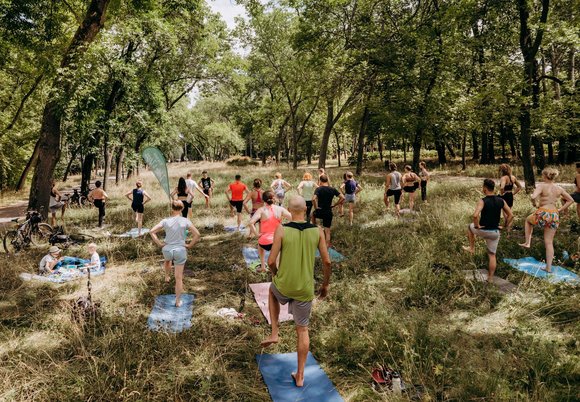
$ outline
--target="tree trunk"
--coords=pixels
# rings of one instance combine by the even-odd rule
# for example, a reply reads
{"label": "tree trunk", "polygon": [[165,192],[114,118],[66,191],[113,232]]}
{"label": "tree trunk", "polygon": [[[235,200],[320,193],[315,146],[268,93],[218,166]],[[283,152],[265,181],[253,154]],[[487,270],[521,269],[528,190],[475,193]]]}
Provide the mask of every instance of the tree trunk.
{"label": "tree trunk", "polygon": [[318,168],[325,168],[326,164],[327,155],[329,142],[331,133],[334,126],[334,106],[332,97],[331,99],[327,99],[327,110],[325,127],[323,133],[321,144],[319,157]]}
{"label": "tree trunk", "polygon": [[122,177],[125,151],[124,147],[122,145],[118,148],[115,159],[116,167],[116,177],[115,181],[117,185],[118,185]]}
{"label": "tree trunk", "polygon": [[282,143],[284,140],[284,134],[285,128],[289,120],[290,116],[288,115],[287,115],[284,120],[279,129],[279,131],[276,146],[276,163],[278,164],[280,161],[281,154],[282,148]]}
{"label": "tree trunk", "polygon": [[488,164],[489,162],[488,137],[489,139],[488,134],[486,129],[484,129],[481,134],[481,157],[479,163],[482,164]]}
{"label": "tree trunk", "polygon": [[472,133],[472,147],[473,153],[472,160],[479,160],[480,156],[479,152],[478,139],[478,134],[476,130],[473,130]]}
{"label": "tree trunk", "polygon": [[383,144],[381,140],[381,136],[379,133],[378,138],[378,145],[379,155],[381,162],[384,160],[383,153]]}
{"label": "tree trunk", "polygon": [[24,188],[26,181],[28,175],[31,169],[35,167],[37,163],[40,151],[40,140],[38,140],[35,145],[33,152],[22,173],[18,182],[16,189],[16,191],[20,191]]}
{"label": "tree trunk", "polygon": [[105,135],[103,149],[104,170],[103,181],[103,190],[107,191],[107,185],[110,172],[113,154],[110,150],[109,143],[109,136],[107,132]]}
{"label": "tree trunk", "polygon": [[454,158],[456,157],[456,154],[453,149],[452,145],[448,142],[445,143],[447,144],[445,144],[449,152],[451,157]]}
{"label": "tree trunk", "polygon": [[445,151],[445,147],[443,143],[440,139],[436,139],[435,143],[435,147],[437,152],[439,165],[442,166],[446,164],[447,162]]}
{"label": "tree trunk", "polygon": [[488,146],[489,158],[488,156],[489,163],[495,163],[495,158],[494,137],[494,131],[490,129],[488,133],[489,137]]}
{"label": "tree trunk", "polygon": [[72,151],[71,155],[63,176],[63,182],[66,182],[68,178],[72,164],[76,158],[79,150],[80,149],[80,145],[79,145]]}
{"label": "tree trunk", "polygon": [[357,156],[356,175],[359,176],[362,174],[363,166],[364,148],[366,133],[368,125],[370,118],[369,101],[372,94],[372,87],[369,92],[369,96],[365,105],[361,122],[357,144]]}
{"label": "tree trunk", "polygon": [[467,134],[465,131],[463,135],[461,150],[462,148],[462,171],[466,170],[467,165],[466,164],[466,148],[467,138]]}
{"label": "tree trunk", "polygon": [[334,132],[337,145],[337,153],[338,163],[338,167],[341,167],[341,151],[340,142],[338,134],[336,130],[333,130]]}
{"label": "tree trunk", "polygon": [[543,144],[541,140],[537,136],[533,136],[532,138],[532,142],[534,149],[535,154],[534,161],[535,164],[537,169],[537,172],[539,175],[544,168],[545,166],[545,154]]}
{"label": "tree trunk", "polygon": [[313,149],[312,145],[314,132],[315,131],[311,130],[310,133],[307,146],[307,163],[309,166],[312,162],[312,153]]}
{"label": "tree trunk", "polygon": [[89,152],[85,157],[82,164],[81,175],[81,193],[85,193],[88,192],[91,179],[92,170],[95,160],[95,155],[93,152]]}
{"label": "tree trunk", "polygon": [[547,145],[548,145],[548,163],[550,164],[554,164],[554,150],[553,145],[551,141],[549,141]]}
{"label": "tree trunk", "polygon": [[93,41],[103,25],[106,13],[110,0],[91,0],[83,21],[77,30],[60,64],[60,72],[53,81],[53,88],[63,95],[59,98],[51,97],[46,103],[43,114],[39,140],[39,153],[30,191],[28,208],[40,211],[44,218],[47,218],[51,184],[55,168],[60,156],[61,130],[61,119],[63,114],[65,99],[70,99],[73,91],[72,81],[69,77],[70,73],[78,68],[79,57],[85,52]]}

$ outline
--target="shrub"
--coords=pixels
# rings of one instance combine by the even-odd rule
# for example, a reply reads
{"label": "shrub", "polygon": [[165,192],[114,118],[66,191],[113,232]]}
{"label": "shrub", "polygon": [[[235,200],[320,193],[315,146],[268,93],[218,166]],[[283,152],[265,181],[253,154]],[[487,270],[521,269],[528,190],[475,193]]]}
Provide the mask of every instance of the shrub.
{"label": "shrub", "polygon": [[249,166],[258,166],[259,162],[252,159],[252,158],[244,156],[236,156],[226,161],[227,165],[232,166],[242,167]]}

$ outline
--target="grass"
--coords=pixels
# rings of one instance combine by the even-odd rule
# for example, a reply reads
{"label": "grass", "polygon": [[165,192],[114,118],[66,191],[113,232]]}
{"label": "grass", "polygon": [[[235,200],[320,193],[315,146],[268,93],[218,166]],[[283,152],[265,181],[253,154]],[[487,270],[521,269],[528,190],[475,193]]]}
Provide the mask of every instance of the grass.
{"label": "grass", "polygon": [[[375,392],[370,385],[370,370],[381,363],[401,371],[405,382],[424,387],[423,400],[484,401],[571,401],[580,399],[580,307],[578,290],[568,285],[553,285],[527,276],[500,263],[498,275],[518,285],[518,292],[503,296],[495,288],[466,280],[460,271],[486,267],[483,245],[479,243],[475,258],[461,252],[465,229],[479,194],[480,180],[450,180],[440,173],[431,184],[429,204],[417,203],[420,214],[403,222],[383,213],[381,174],[370,174],[362,178],[363,189],[354,228],[344,219],[335,219],[332,242],[349,260],[334,266],[329,299],[315,308],[311,322],[311,349],[346,401],[393,401],[395,396]],[[147,331],[146,320],[156,295],[173,292],[172,285],[165,285],[158,261],[162,255],[149,239],[98,238],[99,253],[110,258],[106,274],[93,280],[93,296],[102,303],[102,319],[93,326],[83,328],[71,320],[68,301],[86,293],[85,282],[57,285],[22,282],[17,275],[23,271],[34,272],[44,250],[33,249],[22,255],[0,258],[0,400],[133,400],[266,401],[270,399],[253,357],[261,351],[259,343],[269,330],[245,285],[264,279],[235,266],[244,266],[240,248],[249,242],[239,234],[225,235],[221,225],[232,223],[222,190],[238,170],[247,184],[255,177],[273,178],[274,169],[258,167],[236,168],[220,164],[171,164],[172,181],[190,169],[197,174],[206,167],[218,187],[212,210],[205,210],[199,197],[194,202],[194,223],[202,232],[202,241],[190,254],[187,267],[194,271],[194,276],[185,278],[186,291],[196,294],[192,329],[175,336]],[[113,199],[107,206],[107,230],[118,234],[134,226],[129,205],[122,195],[132,187],[128,184],[107,190]],[[167,214],[167,199],[150,172],[141,171],[144,187],[156,200],[146,207],[145,226],[149,228]],[[543,256],[543,245],[537,234],[529,253],[516,246],[522,235],[521,231],[501,239],[498,257]],[[556,239],[556,253],[579,251],[578,236],[568,229],[576,218],[571,211],[565,218]],[[90,232],[96,221],[96,210],[67,210],[66,225],[70,231]],[[215,316],[219,307],[239,308],[245,299],[244,313],[261,321],[255,326],[250,319],[231,321]],[[292,325],[284,324],[280,344],[271,350],[276,353],[295,351],[295,337]],[[523,194],[516,196],[514,212],[519,226],[531,208]],[[295,172],[282,170],[287,181],[296,185],[304,169]],[[330,176],[337,182],[343,171],[331,167]],[[83,246],[69,249],[66,254],[84,255]],[[209,223],[215,223],[213,230],[204,228]],[[472,176],[480,176],[480,172],[467,172]]]}

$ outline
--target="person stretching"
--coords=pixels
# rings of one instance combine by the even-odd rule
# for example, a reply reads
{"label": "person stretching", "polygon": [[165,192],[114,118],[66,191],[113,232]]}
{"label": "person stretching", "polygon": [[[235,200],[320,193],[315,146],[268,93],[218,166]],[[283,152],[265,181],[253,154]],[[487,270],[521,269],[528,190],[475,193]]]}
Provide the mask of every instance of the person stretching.
{"label": "person stretching", "polygon": [[341,186],[340,190],[344,195],[345,201],[349,206],[349,220],[351,227],[353,223],[354,213],[354,209],[356,202],[356,196],[361,190],[362,192],[362,187],[355,181],[353,173],[349,171],[346,174],[346,180]]}
{"label": "person stretching", "polygon": [[427,186],[430,179],[430,174],[427,169],[426,167],[426,163],[423,161],[419,163],[420,171],[418,176],[420,177],[420,181],[421,197],[422,201],[426,203],[427,201]]}
{"label": "person stretching", "polygon": [[187,200],[189,207],[188,216],[191,220],[193,208],[194,190],[198,191],[205,199],[207,205],[207,201],[209,196],[203,192],[201,188],[192,178],[192,174],[188,172],[185,179],[186,185],[189,191],[189,194]]}
{"label": "person stretching", "polygon": [[410,165],[406,165],[404,168],[405,172],[402,177],[403,191],[409,194],[409,208],[412,212],[414,208],[415,191],[417,190],[420,179],[419,176],[414,173]]}
{"label": "person stretching", "polygon": [[496,253],[500,237],[499,226],[502,210],[503,210],[505,218],[505,225],[509,228],[513,219],[513,215],[509,207],[502,198],[496,195],[494,191],[495,185],[494,181],[490,179],[485,179],[483,183],[483,193],[486,196],[478,201],[473,217],[473,221],[468,227],[467,235],[469,242],[469,246],[463,246],[464,250],[474,254],[475,250],[475,240],[476,236],[485,239],[486,243],[489,262],[488,265],[488,282],[492,282],[493,276],[495,272],[497,264]]}
{"label": "person stretching", "polygon": [[[344,195],[334,188],[329,186],[328,177],[324,174],[319,178],[320,182],[320,186],[315,191],[313,198],[313,205],[315,210],[313,218],[322,220],[322,223],[324,230],[327,247],[330,247],[331,233],[331,226],[333,218],[333,214],[332,209],[338,205],[344,203]],[[339,201],[333,206],[332,203],[334,197],[339,197]]]}
{"label": "person stretching", "polygon": [[[570,195],[563,189],[555,184],[554,181],[559,174],[558,170],[551,168],[547,168],[542,171],[543,182],[538,184],[531,196],[532,204],[538,208],[534,213],[528,216],[525,222],[525,242],[519,245],[525,248],[530,248],[533,231],[533,227],[537,225],[544,230],[544,241],[546,252],[546,271],[551,272],[552,263],[554,256],[554,252],[553,241],[557,230],[559,226],[559,214],[567,209],[574,201]],[[556,203],[560,198],[566,201],[560,209],[556,208]]]}
{"label": "person stretching", "polygon": [[319,185],[312,180],[312,176],[310,173],[306,172],[303,176],[302,180],[299,184],[297,188],[298,193],[305,199],[306,204],[307,208],[306,213],[306,219],[311,222],[312,200],[315,191],[318,186]]}
{"label": "person stretching", "polygon": [[282,179],[282,175],[279,171],[275,175],[275,180],[272,182],[271,187],[276,196],[278,205],[280,206],[283,204],[285,193],[291,189],[292,187],[288,182]]}
{"label": "person stretching", "polygon": [[204,170],[202,173],[202,176],[200,180],[199,185],[203,190],[203,193],[208,196],[205,198],[206,208],[210,208],[211,206],[211,199],[213,195],[213,191],[214,185],[215,184],[214,180],[209,177],[207,171]]}
{"label": "person stretching", "polygon": [[250,221],[249,227],[250,229],[250,237],[256,236],[256,230],[254,225],[259,221],[260,223],[260,234],[258,240],[261,269],[257,272],[266,272],[267,270],[265,263],[265,251],[271,251],[275,231],[281,223],[283,218],[290,220],[292,216],[284,207],[273,205],[275,201],[275,194],[271,191],[267,191],[263,193],[263,198],[265,205],[257,210]]}
{"label": "person stretching", "polygon": [[269,312],[271,319],[271,335],[260,344],[263,348],[279,342],[279,324],[280,304],[288,304],[295,323],[297,336],[297,371],[290,374],[298,388],[305,384],[304,372],[306,360],[309,349],[309,333],[308,328],[314,294],[314,276],[315,254],[318,248],[323,266],[323,281],[319,293],[319,299],[325,298],[328,294],[331,271],[331,263],[323,232],[314,225],[305,221],[306,202],[301,196],[294,196],[289,199],[289,210],[291,214],[291,222],[278,226],[275,233],[273,246],[268,260],[268,264],[273,275],[269,293]]}
{"label": "person stretching", "polygon": [[138,236],[142,235],[141,234],[144,209],[144,205],[151,200],[151,198],[146,191],[142,190],[142,181],[138,180],[136,183],[136,188],[132,190],[124,195],[132,202],[131,207],[135,214],[135,220],[137,224],[138,228]]}
{"label": "person stretching", "polygon": [[241,182],[241,177],[239,174],[235,176],[235,181],[229,185],[226,191],[226,196],[229,202],[231,211],[233,217],[234,207],[237,215],[237,230],[239,231],[241,224],[241,218],[242,210],[244,207],[244,201],[246,193],[248,193],[248,189],[246,185]]}
{"label": "person stretching", "polygon": [[[187,250],[192,248],[200,239],[200,234],[190,220],[182,216],[183,202],[179,200],[173,200],[171,206],[172,211],[170,217],[162,220],[161,222],[151,229],[150,234],[155,244],[161,247],[164,259],[165,279],[166,284],[170,281],[171,269],[171,265],[174,264],[175,286],[176,301],[175,306],[180,308],[181,304],[181,295],[183,291],[183,271],[185,263],[187,259]],[[162,230],[165,230],[165,238],[163,242],[159,240],[157,233]],[[187,245],[186,243],[187,231],[192,234],[193,238]]]}
{"label": "person stretching", "polygon": [[513,210],[514,198],[515,195],[522,190],[522,186],[517,179],[512,173],[511,167],[507,164],[501,164],[499,168],[500,174],[500,196],[506,203],[511,210]]}
{"label": "person stretching", "polygon": [[400,202],[402,194],[401,179],[402,175],[399,171],[398,173],[396,164],[391,162],[389,166],[390,173],[386,175],[385,180],[385,189],[384,202],[388,212],[390,204],[389,197],[393,196],[394,198],[396,216],[399,217],[400,215]]}
{"label": "person stretching", "polygon": [[99,181],[95,181],[95,188],[88,194],[88,199],[93,202],[94,206],[98,208],[98,227],[102,227],[103,221],[105,214],[105,204],[107,199],[109,198],[107,194],[101,187],[102,183]]}

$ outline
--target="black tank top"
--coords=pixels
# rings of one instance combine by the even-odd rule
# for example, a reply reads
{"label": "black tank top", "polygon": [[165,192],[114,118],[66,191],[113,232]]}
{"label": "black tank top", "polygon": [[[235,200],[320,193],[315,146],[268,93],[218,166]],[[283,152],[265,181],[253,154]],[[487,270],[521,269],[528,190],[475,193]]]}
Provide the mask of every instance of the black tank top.
{"label": "black tank top", "polygon": [[498,230],[499,224],[501,217],[501,212],[503,208],[504,204],[504,200],[502,198],[495,195],[491,195],[483,198],[484,206],[481,212],[480,220],[479,224],[486,230]]}
{"label": "black tank top", "polygon": [[202,185],[203,189],[205,189],[207,190],[211,188],[211,178],[209,177],[205,178],[201,178]]}
{"label": "black tank top", "polygon": [[143,190],[139,188],[135,189],[133,189],[133,204],[138,205],[144,204],[143,203],[144,198],[143,194]]}

